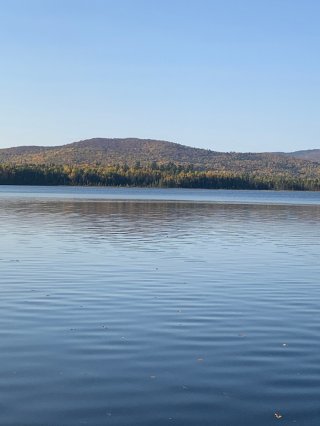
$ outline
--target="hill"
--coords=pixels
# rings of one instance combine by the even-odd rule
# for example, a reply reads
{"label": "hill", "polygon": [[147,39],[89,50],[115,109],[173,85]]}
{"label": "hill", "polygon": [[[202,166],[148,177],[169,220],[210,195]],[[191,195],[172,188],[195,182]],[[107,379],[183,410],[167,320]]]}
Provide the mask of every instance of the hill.
{"label": "hill", "polygon": [[311,150],[304,150],[287,153],[286,155],[297,158],[307,160],[316,162],[320,162],[320,149],[313,149]]}
{"label": "hill", "polygon": [[120,139],[95,138],[60,146],[49,147],[33,146],[25,146],[0,150],[0,164],[23,165],[72,166],[85,167],[89,166],[96,167],[106,167],[114,165],[127,165],[131,167],[138,163],[143,167],[155,162],[162,164],[174,163],[178,165],[186,166],[191,164],[195,170],[236,173],[247,173],[262,176],[273,174],[295,177],[316,178],[320,177],[320,163],[303,159],[296,155],[287,155],[272,153],[226,153],[196,148],[165,141],[132,138]]}

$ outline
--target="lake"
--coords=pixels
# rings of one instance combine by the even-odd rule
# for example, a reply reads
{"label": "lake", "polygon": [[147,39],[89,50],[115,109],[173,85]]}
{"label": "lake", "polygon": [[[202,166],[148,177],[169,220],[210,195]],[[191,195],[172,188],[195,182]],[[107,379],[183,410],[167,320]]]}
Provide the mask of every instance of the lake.
{"label": "lake", "polygon": [[178,425],[183,426],[260,426],[276,424],[318,426],[320,415],[320,193],[303,192],[226,191],[163,189],[40,187],[0,187],[0,424],[7,426],[71,426],[75,425],[146,426]]}

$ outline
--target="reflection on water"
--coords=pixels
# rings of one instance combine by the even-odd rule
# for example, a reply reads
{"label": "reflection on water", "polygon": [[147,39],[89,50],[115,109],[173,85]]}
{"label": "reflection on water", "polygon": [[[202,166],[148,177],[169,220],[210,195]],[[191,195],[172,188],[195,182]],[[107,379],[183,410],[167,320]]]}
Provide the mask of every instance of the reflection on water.
{"label": "reflection on water", "polygon": [[20,196],[0,198],[0,423],[4,425],[167,425],[268,425],[278,421],[273,413],[281,412],[283,424],[319,425],[320,369],[320,316],[319,258],[320,250],[320,205],[283,205],[215,204],[190,202],[75,200]]}

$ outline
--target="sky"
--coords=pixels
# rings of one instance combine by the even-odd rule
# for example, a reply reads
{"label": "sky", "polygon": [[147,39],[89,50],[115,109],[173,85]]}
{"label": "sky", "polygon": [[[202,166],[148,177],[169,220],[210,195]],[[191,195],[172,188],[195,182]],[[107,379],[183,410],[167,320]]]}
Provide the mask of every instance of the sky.
{"label": "sky", "polygon": [[320,0],[41,0],[0,0],[0,148],[21,145],[60,145],[79,140],[95,137],[135,137],[167,140],[192,146],[221,151],[292,151],[301,149],[320,148]]}

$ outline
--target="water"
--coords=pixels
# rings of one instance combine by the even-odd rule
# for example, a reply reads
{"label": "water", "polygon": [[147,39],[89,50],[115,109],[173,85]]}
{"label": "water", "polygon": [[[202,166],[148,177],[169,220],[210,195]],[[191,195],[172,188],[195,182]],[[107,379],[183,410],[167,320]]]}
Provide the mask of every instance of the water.
{"label": "water", "polygon": [[36,198],[48,199],[57,198],[61,199],[112,200],[177,201],[206,202],[246,204],[315,204],[320,205],[320,192],[281,191],[223,190],[179,189],[126,188],[100,187],[70,187],[66,186],[62,187],[30,186],[0,186],[0,195],[3,199],[5,196],[14,197],[20,197],[22,192],[24,197],[29,199]]}
{"label": "water", "polygon": [[99,425],[122,426],[177,425],[181,426],[232,425],[319,425],[320,373],[320,193],[116,189],[0,187],[0,424],[7,426],[48,426]]}

